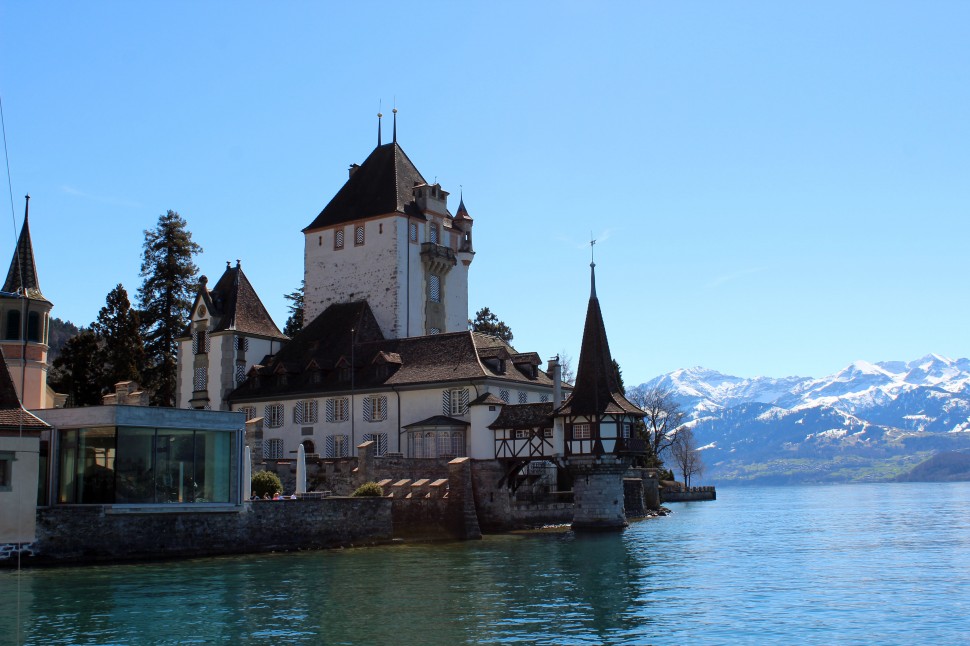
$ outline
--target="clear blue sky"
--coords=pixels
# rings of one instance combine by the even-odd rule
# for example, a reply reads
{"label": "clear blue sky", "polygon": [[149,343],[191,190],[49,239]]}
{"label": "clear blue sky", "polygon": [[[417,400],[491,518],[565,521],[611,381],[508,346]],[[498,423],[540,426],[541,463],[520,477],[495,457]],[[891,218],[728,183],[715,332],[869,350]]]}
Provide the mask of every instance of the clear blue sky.
{"label": "clear blue sky", "polygon": [[[0,6],[0,76],[18,228],[26,192],[32,193],[31,226],[42,286],[59,317],[87,325],[117,282],[136,292],[143,234],[167,208],[181,212],[204,251],[197,264],[214,280],[237,257],[280,327],[287,316],[284,295],[302,280],[302,230],[376,144],[376,112],[397,100],[400,143],[424,175],[458,195],[460,184],[475,225],[476,258],[470,272],[470,314],[486,304],[512,327],[518,350],[578,355],[588,293],[589,236],[596,237],[598,290],[613,351],[631,385],[680,367],[700,365],[743,376],[826,375],[854,360],[913,359],[929,353],[970,356],[967,255],[970,234],[970,3],[966,2],[812,2],[457,3],[3,2]],[[7,205],[0,248],[14,251],[14,227]]]}

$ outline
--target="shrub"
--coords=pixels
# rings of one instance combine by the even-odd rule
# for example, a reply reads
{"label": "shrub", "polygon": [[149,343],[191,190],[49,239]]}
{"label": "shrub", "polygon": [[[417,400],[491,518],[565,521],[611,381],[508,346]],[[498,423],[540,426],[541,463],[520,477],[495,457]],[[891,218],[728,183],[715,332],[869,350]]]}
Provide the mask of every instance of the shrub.
{"label": "shrub", "polygon": [[382,497],[384,494],[382,487],[375,482],[366,482],[358,487],[354,492],[352,496],[359,497]]}
{"label": "shrub", "polygon": [[253,494],[261,498],[268,493],[271,496],[278,493],[281,493],[283,489],[281,481],[279,477],[276,473],[264,470],[254,473],[252,477],[252,486]]}

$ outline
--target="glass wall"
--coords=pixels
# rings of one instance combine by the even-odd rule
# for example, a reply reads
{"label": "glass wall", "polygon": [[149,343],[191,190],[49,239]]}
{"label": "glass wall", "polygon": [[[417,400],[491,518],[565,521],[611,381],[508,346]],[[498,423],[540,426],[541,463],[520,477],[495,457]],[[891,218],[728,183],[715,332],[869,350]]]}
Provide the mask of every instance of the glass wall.
{"label": "glass wall", "polygon": [[58,502],[70,504],[232,503],[238,471],[236,434],[231,432],[121,427],[60,430],[58,458]]}

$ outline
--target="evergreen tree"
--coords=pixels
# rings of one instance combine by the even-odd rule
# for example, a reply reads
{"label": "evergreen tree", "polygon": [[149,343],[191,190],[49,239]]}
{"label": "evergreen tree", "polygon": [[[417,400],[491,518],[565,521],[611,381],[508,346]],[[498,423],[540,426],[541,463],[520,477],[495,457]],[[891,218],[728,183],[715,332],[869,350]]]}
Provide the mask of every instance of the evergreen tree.
{"label": "evergreen tree", "polygon": [[68,395],[68,406],[101,405],[102,387],[104,380],[104,354],[101,342],[92,330],[82,328],[81,332],[67,341],[53,365],[54,367],[49,378],[49,384],[54,390]]}
{"label": "evergreen tree", "polygon": [[187,315],[196,291],[195,279],[198,269],[192,258],[203,249],[192,240],[184,219],[176,212],[170,210],[164,215],[160,216],[156,228],[145,232],[141,272],[144,282],[139,290],[143,335],[148,362],[144,376],[153,393],[153,404],[165,406],[175,406],[177,370],[177,339],[184,330]]}
{"label": "evergreen tree", "polygon": [[618,385],[621,391],[625,392],[625,389],[622,374],[622,370],[619,364],[615,358],[612,361],[612,365]]}
{"label": "evergreen tree", "polygon": [[105,306],[101,309],[95,322],[92,327],[103,343],[104,353],[104,373],[105,385],[110,391],[117,382],[132,380],[141,382],[141,371],[145,364],[145,349],[139,329],[139,318],[136,312],[131,309],[127,293],[122,284],[118,284],[107,296]]}
{"label": "evergreen tree", "polygon": [[283,297],[292,302],[288,306],[290,314],[284,326],[283,333],[287,336],[291,338],[303,329],[304,325],[304,303],[305,281],[301,281],[300,287]]}
{"label": "evergreen tree", "polygon": [[493,313],[492,313],[488,307],[484,307],[477,312],[474,321],[469,321],[470,328],[474,331],[492,335],[497,337],[507,342],[511,342],[513,335],[511,329]]}

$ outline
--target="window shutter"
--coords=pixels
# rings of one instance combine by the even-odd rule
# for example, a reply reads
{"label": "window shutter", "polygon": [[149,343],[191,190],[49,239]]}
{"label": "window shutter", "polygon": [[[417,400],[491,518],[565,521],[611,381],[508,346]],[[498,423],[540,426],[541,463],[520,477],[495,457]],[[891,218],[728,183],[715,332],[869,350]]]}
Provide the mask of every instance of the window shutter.
{"label": "window shutter", "polygon": [[325,455],[328,457],[337,457],[334,455],[335,451],[335,444],[333,435],[327,435],[325,442]]}
{"label": "window shutter", "polygon": [[387,396],[381,396],[380,399],[381,414],[379,420],[383,421],[387,419]]}
{"label": "window shutter", "polygon": [[335,420],[335,414],[334,410],[335,406],[335,403],[333,399],[327,399],[325,407],[325,421],[328,423],[333,423]]}
{"label": "window shutter", "polygon": [[297,401],[293,411],[293,419],[294,423],[301,425],[304,423],[304,401]]}
{"label": "window shutter", "polygon": [[363,416],[365,421],[373,421],[373,400],[369,397],[365,397],[363,401]]}
{"label": "window shutter", "polygon": [[337,457],[349,457],[350,437],[347,433],[341,436],[343,440],[341,444],[341,455]]}
{"label": "window shutter", "polygon": [[466,414],[468,410],[470,399],[470,394],[468,389],[463,389],[460,391],[460,410],[462,415]]}
{"label": "window shutter", "polygon": [[447,390],[442,391],[442,414],[448,416],[452,415],[451,404],[451,391],[446,389]]}
{"label": "window shutter", "polygon": [[197,334],[193,333],[192,336],[192,353],[193,355],[198,354],[198,341]]}
{"label": "window shutter", "polygon": [[318,420],[318,401],[314,400],[309,403],[309,409],[307,418],[305,423],[311,423],[315,424]]}

